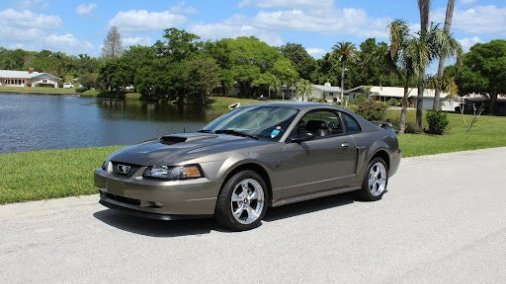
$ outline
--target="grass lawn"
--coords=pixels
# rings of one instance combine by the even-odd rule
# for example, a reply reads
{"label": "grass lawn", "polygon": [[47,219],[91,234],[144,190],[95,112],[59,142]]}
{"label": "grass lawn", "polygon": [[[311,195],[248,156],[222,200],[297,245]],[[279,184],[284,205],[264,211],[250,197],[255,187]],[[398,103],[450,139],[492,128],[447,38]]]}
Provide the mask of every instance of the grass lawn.
{"label": "grass lawn", "polygon": [[[53,150],[4,154],[0,154],[0,204],[31,200],[36,200],[96,193],[93,183],[93,172],[111,152],[119,148],[120,146],[105,147]],[[449,114],[450,124],[446,135],[440,136],[421,134],[404,134],[399,136],[403,156],[407,157],[475,149],[506,146],[506,117],[482,116],[470,132],[465,132],[462,114]],[[215,102],[210,105],[212,110],[218,112],[225,112],[229,104],[239,101],[243,104],[250,104],[258,101],[241,99],[223,98],[215,98]],[[395,117],[398,113],[391,110],[388,116]],[[414,113],[409,113],[410,119],[414,117]],[[472,116],[466,115],[466,119],[471,120]]]}
{"label": "grass lawn", "polygon": [[[399,142],[403,157],[409,157],[450,152],[488,148],[506,146],[506,117],[502,116],[480,116],[478,121],[469,132],[466,132],[464,118],[468,123],[473,119],[472,115],[464,115],[453,113],[448,113],[449,123],[448,127],[444,135],[414,134],[405,134],[399,135]],[[415,121],[415,111],[409,111],[407,121]],[[387,117],[393,117],[398,116],[399,111],[390,110]]]}
{"label": "grass lawn", "polygon": [[53,94],[57,95],[66,94],[75,94],[77,93],[75,89],[71,88],[71,89],[60,88],[40,87],[14,87],[0,86],[0,93],[16,93],[37,94]]}
{"label": "grass lawn", "polygon": [[96,148],[83,148],[28,152],[0,154],[0,204],[30,200],[36,200],[96,193],[93,184],[93,173],[94,169],[100,166],[106,156],[119,147],[100,147]]}
{"label": "grass lawn", "polygon": [[235,103],[239,102],[242,106],[256,103],[260,103],[261,101],[253,99],[237,98],[231,97],[211,96],[213,97],[209,97],[209,99],[208,110],[212,112],[213,114],[220,115],[228,111],[228,106],[234,103]]}

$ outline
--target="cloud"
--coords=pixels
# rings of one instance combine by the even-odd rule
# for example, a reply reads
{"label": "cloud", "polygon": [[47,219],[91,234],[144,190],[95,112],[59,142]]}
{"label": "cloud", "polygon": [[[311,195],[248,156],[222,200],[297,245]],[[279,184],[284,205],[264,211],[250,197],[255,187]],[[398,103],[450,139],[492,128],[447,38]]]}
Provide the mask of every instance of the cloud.
{"label": "cloud", "polygon": [[287,7],[307,7],[311,9],[320,8],[330,8],[334,7],[334,0],[262,0],[258,2],[257,6],[263,8]]}
{"label": "cloud", "polygon": [[205,39],[218,39],[222,37],[255,36],[272,45],[280,45],[284,43],[281,34],[287,32],[308,32],[329,35],[344,35],[387,38],[387,26],[391,19],[386,18],[370,18],[363,9],[350,8],[338,9],[332,0],[264,0],[256,1],[244,0],[237,3],[239,7],[254,6],[261,8],[259,12],[251,16],[236,15],[225,20],[213,23],[201,23],[190,26],[189,30]]}
{"label": "cloud", "polygon": [[457,40],[460,42],[460,43],[464,52],[468,52],[471,47],[476,44],[482,42],[482,41],[479,37],[475,36],[474,37],[462,38]]}
{"label": "cloud", "polygon": [[252,24],[250,19],[246,17],[236,15],[221,22],[205,24],[196,24],[189,27],[189,30],[194,33],[207,40],[216,40],[222,38],[234,38],[240,36],[254,36],[274,46],[281,46],[284,42],[279,35],[266,29],[260,28]]}
{"label": "cloud", "polygon": [[94,52],[94,45],[86,41],[81,40],[77,39],[73,34],[68,33],[62,35],[52,34],[46,37],[44,40],[42,48],[46,49],[62,51],[66,53],[73,54],[86,53],[90,53]]}
{"label": "cloud", "polygon": [[17,6],[23,10],[32,9],[46,9],[49,5],[49,3],[47,1],[43,0],[23,0],[25,1],[20,1]]}
{"label": "cloud", "polygon": [[52,15],[47,15],[33,12],[29,10],[20,10],[8,9],[0,11],[0,36],[2,45],[12,48],[16,48],[20,47],[30,50],[35,50],[48,49],[58,51],[63,51],[70,54],[86,53],[90,53],[94,51],[94,47],[91,43],[77,39],[73,34],[65,34],[61,35],[54,32],[64,25],[60,17]]}
{"label": "cloud", "polygon": [[307,7],[312,9],[321,8],[330,8],[334,6],[334,0],[261,0],[254,3],[250,0],[243,0],[239,2],[238,7],[242,7],[254,5],[260,8],[267,8],[290,7]]}
{"label": "cloud", "polygon": [[368,37],[376,37],[387,38],[387,25],[391,20],[388,18],[370,18],[363,9],[349,8],[339,9],[335,7],[331,9],[314,10],[310,9],[301,9],[281,10],[268,12],[264,11],[259,12],[254,18],[254,22],[259,26],[271,29],[314,32],[319,33],[337,35],[343,35],[341,34]]}
{"label": "cloud", "polygon": [[0,24],[2,29],[9,28],[16,28],[20,29],[27,28],[36,28],[42,30],[59,28],[63,23],[61,19],[57,16],[34,13],[28,10],[20,11],[8,8],[0,12]]}
{"label": "cloud", "polygon": [[180,25],[186,22],[186,17],[183,15],[175,13],[173,10],[169,10],[157,12],[150,12],[146,10],[130,10],[128,11],[119,11],[109,22],[109,26],[117,26],[121,31],[130,32],[138,32],[157,31]]}
{"label": "cloud", "polygon": [[[493,5],[488,5],[486,6],[477,6],[463,10],[459,9],[455,9],[452,22],[452,29],[461,31],[472,34],[495,34],[504,36],[506,33],[506,7],[497,7]],[[440,22],[444,22],[445,13],[445,9],[438,9],[432,13],[432,16],[435,21]]]}
{"label": "cloud", "polygon": [[252,2],[251,0],[241,0],[237,5],[237,7],[242,8],[249,6],[253,3]]}
{"label": "cloud", "polygon": [[87,3],[89,4],[82,3],[84,4],[80,4],[76,9],[76,13],[79,15],[86,15],[92,12],[97,6],[97,4],[95,3]]}
{"label": "cloud", "polygon": [[122,38],[123,47],[127,47],[135,45],[145,45],[143,46],[152,45],[151,40],[149,37],[133,36],[129,36]]}
{"label": "cloud", "polygon": [[327,53],[324,49],[320,48],[306,48],[306,51],[313,57],[317,59],[320,58]]}
{"label": "cloud", "polygon": [[461,0],[462,4],[473,4],[474,3],[478,1],[476,0]]}
{"label": "cloud", "polygon": [[8,9],[0,11],[0,37],[4,45],[12,44],[12,41],[21,41],[25,42],[32,41],[39,39],[49,31],[56,29],[62,26],[62,20],[57,16],[34,13],[28,10],[19,11],[12,9]]}

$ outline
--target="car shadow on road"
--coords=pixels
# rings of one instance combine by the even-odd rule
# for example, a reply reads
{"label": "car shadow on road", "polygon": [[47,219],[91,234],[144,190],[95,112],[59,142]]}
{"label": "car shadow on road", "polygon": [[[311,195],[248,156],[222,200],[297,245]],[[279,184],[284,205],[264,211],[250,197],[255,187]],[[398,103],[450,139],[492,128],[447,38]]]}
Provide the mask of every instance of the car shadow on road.
{"label": "car shadow on road", "polygon": [[136,234],[154,237],[173,237],[206,234],[212,231],[224,231],[214,220],[209,218],[205,219],[198,219],[178,220],[168,221],[148,219],[129,215],[109,209],[105,209],[94,213],[93,216],[97,219],[109,225],[118,229]]}
{"label": "car shadow on road", "polygon": [[[111,226],[121,230],[136,234],[154,237],[174,237],[205,234],[215,231],[225,233],[231,232],[221,227],[215,220],[209,218],[205,219],[194,219],[166,221],[148,219],[124,214],[110,209],[105,209],[92,214],[95,218]],[[340,195],[332,196],[301,202],[279,207],[270,208],[264,218],[264,222],[275,222],[284,219],[345,205],[353,203],[356,199],[354,193],[347,193]]]}
{"label": "car shadow on road", "polygon": [[336,207],[345,205],[350,204],[356,201],[356,194],[352,192],[339,195],[335,195],[291,204],[279,207],[269,208],[268,212],[264,218],[264,221],[271,222],[300,215],[311,213]]}

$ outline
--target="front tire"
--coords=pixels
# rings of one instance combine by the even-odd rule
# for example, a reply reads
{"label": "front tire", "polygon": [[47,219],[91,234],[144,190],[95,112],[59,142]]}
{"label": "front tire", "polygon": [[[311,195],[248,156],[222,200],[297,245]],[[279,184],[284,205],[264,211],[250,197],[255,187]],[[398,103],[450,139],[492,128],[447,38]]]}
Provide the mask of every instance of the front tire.
{"label": "front tire", "polygon": [[368,165],[366,173],[365,172],[360,195],[363,199],[367,201],[375,201],[381,199],[384,193],[386,192],[388,183],[388,168],[386,162],[381,158],[378,157],[371,160]]}
{"label": "front tire", "polygon": [[260,175],[253,171],[246,170],[237,173],[230,178],[224,185],[217,201],[216,210],[216,218],[219,223],[233,231],[243,231],[252,229],[258,227],[261,223],[261,221],[265,215],[267,207],[268,193],[266,184]]}

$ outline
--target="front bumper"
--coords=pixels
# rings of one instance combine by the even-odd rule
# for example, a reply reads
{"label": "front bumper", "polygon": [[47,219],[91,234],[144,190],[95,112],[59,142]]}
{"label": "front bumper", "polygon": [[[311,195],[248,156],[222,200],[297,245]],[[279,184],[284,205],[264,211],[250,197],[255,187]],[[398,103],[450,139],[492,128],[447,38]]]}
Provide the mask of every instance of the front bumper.
{"label": "front bumper", "polygon": [[217,196],[220,188],[218,183],[205,178],[191,180],[173,181],[167,181],[142,178],[143,168],[139,169],[137,173],[130,177],[119,177],[100,168],[95,171],[94,183],[100,194],[100,203],[112,209],[120,209],[124,212],[145,217],[164,220],[168,220],[213,215],[215,208]]}
{"label": "front bumper", "polygon": [[146,211],[141,210],[137,210],[126,207],[111,200],[102,196],[103,194],[101,193],[101,197],[99,203],[111,209],[113,209],[122,213],[138,217],[153,219],[160,220],[178,220],[196,218],[205,218],[213,215],[176,215],[172,214],[154,213]]}

